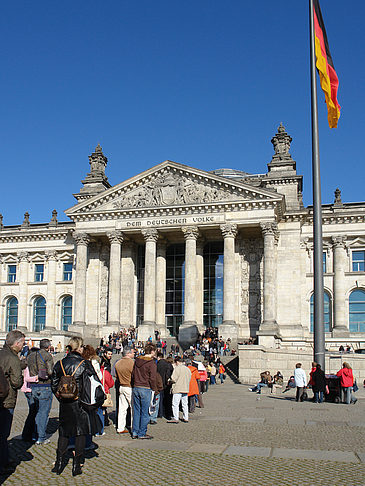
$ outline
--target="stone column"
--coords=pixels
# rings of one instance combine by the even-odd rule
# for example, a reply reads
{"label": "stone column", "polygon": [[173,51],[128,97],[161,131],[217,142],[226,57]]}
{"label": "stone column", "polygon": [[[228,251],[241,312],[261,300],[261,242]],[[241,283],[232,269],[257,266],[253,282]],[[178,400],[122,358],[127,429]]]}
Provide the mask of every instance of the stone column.
{"label": "stone column", "polygon": [[156,270],[156,326],[160,333],[160,336],[164,338],[167,337],[166,321],[165,317],[166,299],[166,241],[159,241],[157,245]]}
{"label": "stone column", "polygon": [[56,328],[60,329],[60,323],[56,323],[56,279],[57,259],[56,261],[57,252],[54,250],[50,250],[46,252],[46,258],[48,262],[47,283],[47,297],[46,320],[46,330],[55,331]]}
{"label": "stone column", "polygon": [[196,325],[196,297],[195,293],[196,289],[196,245],[199,234],[198,228],[191,226],[182,228],[185,240],[185,278],[184,301],[184,319],[183,326],[191,326]]}
{"label": "stone column", "polygon": [[23,251],[18,254],[19,277],[17,277],[19,282],[18,310],[18,322],[17,329],[23,332],[23,333],[27,333],[28,330],[32,332],[33,331],[31,322],[27,322],[28,314],[27,316],[28,303],[27,288],[29,263],[28,252]]}
{"label": "stone column", "polygon": [[260,224],[264,239],[264,271],[263,282],[263,320],[260,326],[258,334],[260,337],[260,344],[266,345],[270,347],[273,347],[275,343],[275,338],[280,337],[278,326],[276,319],[276,288],[277,284],[276,279],[276,248],[278,237],[277,224],[274,222],[264,222]]}
{"label": "stone column", "polygon": [[204,238],[200,238],[197,240],[196,257],[196,315],[197,325],[200,333],[204,332],[205,329],[203,321],[204,292],[204,246],[205,242]]}
{"label": "stone column", "polygon": [[156,243],[159,237],[157,229],[148,229],[142,231],[146,243],[145,246],[145,263],[144,286],[144,319],[141,326],[138,329],[138,340],[146,341],[151,335],[154,339],[154,333],[156,322],[155,323],[156,315]]}
{"label": "stone column", "polygon": [[133,242],[127,241],[122,244],[122,256],[121,279],[121,305],[120,309],[121,323],[121,327],[129,328],[131,325],[135,325],[135,318],[134,313],[136,305],[135,296],[135,284],[134,280],[135,276],[135,265],[134,256],[135,246]]}
{"label": "stone column", "polygon": [[114,231],[107,234],[110,244],[109,274],[108,309],[108,325],[115,327],[116,332],[120,327],[120,308],[121,286],[121,245],[123,241],[123,234],[119,231]]}
{"label": "stone column", "polygon": [[225,339],[229,338],[237,339],[237,327],[235,319],[235,303],[237,296],[235,286],[235,238],[237,234],[237,225],[232,223],[227,223],[220,226],[224,240],[224,257],[223,280],[224,289],[223,290],[223,324],[219,328],[219,334]]}
{"label": "stone column", "polygon": [[333,332],[333,336],[344,336],[348,334],[349,330],[346,324],[346,305],[345,300],[346,288],[345,275],[347,259],[345,247],[345,236],[332,236],[333,247],[334,265],[333,270],[334,274],[333,281],[334,309]]}
{"label": "stone column", "polygon": [[74,306],[74,325],[83,326],[85,325],[86,300],[86,278],[87,268],[88,250],[88,246],[90,239],[86,233],[74,232],[73,237],[76,242],[76,270],[75,283]]}

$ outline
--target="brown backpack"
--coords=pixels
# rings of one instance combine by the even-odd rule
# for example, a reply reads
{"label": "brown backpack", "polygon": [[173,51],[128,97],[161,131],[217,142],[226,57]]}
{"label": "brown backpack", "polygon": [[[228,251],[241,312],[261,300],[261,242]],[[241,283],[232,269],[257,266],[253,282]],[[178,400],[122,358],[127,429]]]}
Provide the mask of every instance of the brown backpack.
{"label": "brown backpack", "polygon": [[76,372],[79,367],[84,361],[83,359],[77,366],[71,375],[66,375],[63,364],[61,359],[60,363],[63,374],[60,379],[57,390],[55,394],[57,399],[64,401],[76,401],[78,398],[79,392],[76,380],[74,376]]}

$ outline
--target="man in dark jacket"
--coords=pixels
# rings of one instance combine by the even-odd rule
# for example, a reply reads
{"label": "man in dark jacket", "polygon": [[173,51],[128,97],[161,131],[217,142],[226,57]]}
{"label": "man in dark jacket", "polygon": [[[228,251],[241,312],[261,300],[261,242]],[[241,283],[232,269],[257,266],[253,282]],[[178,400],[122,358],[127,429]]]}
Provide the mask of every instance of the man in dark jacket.
{"label": "man in dark jacket", "polygon": [[163,385],[163,389],[160,393],[159,412],[158,416],[167,418],[168,420],[172,418],[172,402],[171,385],[169,381],[171,377],[173,370],[173,365],[163,358],[163,354],[161,352],[157,352],[157,356],[158,360],[157,365],[157,371],[161,376]]}
{"label": "man in dark jacket", "polygon": [[49,339],[42,339],[40,342],[40,348],[32,348],[28,356],[27,360],[30,376],[38,376],[38,382],[31,383],[32,394],[31,395],[32,405],[28,413],[34,418],[34,423],[27,419],[27,430],[23,430],[23,435],[24,440],[32,440],[32,433],[36,432],[37,438],[36,444],[39,445],[49,443],[49,439],[46,439],[46,430],[48,422],[49,413],[51,409],[53,396],[51,388],[51,380],[53,369],[53,359],[50,353],[51,343]]}
{"label": "man in dark jacket", "polygon": [[133,415],[132,438],[147,439],[152,439],[152,436],[147,435],[147,427],[150,420],[149,409],[153,393],[158,391],[156,378],[157,368],[155,360],[156,348],[155,344],[146,344],[144,351],[144,356],[136,358],[132,374],[133,391],[132,392]]}
{"label": "man in dark jacket", "polygon": [[9,466],[9,454],[7,440],[10,434],[14,411],[17,399],[17,390],[21,388],[23,384],[22,367],[18,354],[22,349],[25,341],[25,337],[23,333],[17,330],[13,330],[7,334],[4,346],[0,351],[0,365],[4,372],[6,378],[9,384],[9,391],[7,396],[0,400],[0,473],[5,472]]}

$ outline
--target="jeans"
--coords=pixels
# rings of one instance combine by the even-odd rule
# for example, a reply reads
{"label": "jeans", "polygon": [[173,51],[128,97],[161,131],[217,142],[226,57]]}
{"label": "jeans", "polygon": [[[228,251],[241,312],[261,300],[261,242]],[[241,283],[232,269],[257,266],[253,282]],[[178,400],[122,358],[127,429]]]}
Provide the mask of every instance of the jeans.
{"label": "jeans", "polygon": [[352,402],[354,402],[354,404],[357,400],[354,396],[352,392],[353,392],[353,387],[342,387],[343,393],[343,401],[348,404],[349,404]]}
{"label": "jeans", "polygon": [[25,422],[22,433],[22,440],[30,442],[35,438],[35,418],[37,413],[37,409],[35,401],[33,397],[32,392],[24,392],[27,399],[29,411]]}
{"label": "jeans", "polygon": [[160,395],[159,393],[156,397],[156,406],[155,410],[150,416],[150,421],[153,422],[157,422],[157,418],[159,410],[160,399]]}
{"label": "jeans", "polygon": [[128,408],[132,406],[132,387],[119,386],[119,397],[118,420],[118,427],[117,431],[119,432],[123,431],[126,427],[126,420]]}
{"label": "jeans", "polygon": [[145,436],[147,432],[147,428],[150,418],[149,411],[149,407],[151,400],[152,394],[152,390],[150,389],[139,387],[134,387],[132,393],[133,420],[132,431],[132,436],[136,436],[140,437]]}
{"label": "jeans", "polygon": [[179,420],[179,410],[180,400],[182,404],[183,414],[183,418],[184,420],[188,420],[188,397],[187,393],[174,393],[172,402],[173,416],[175,420]]}
{"label": "jeans", "polygon": [[314,399],[315,403],[322,403],[323,401],[323,392],[321,391],[315,391],[314,394]]}
{"label": "jeans", "polygon": [[0,408],[0,472],[8,464],[9,460],[9,453],[7,440],[10,434],[13,418],[14,410],[13,408],[9,409],[4,408]]}
{"label": "jeans", "polygon": [[46,438],[46,432],[48,421],[48,417],[51,409],[53,396],[52,391],[50,386],[32,386],[32,397],[34,401],[36,409],[35,425],[36,427],[37,438],[39,442],[44,442]]}
{"label": "jeans", "polygon": [[269,386],[265,383],[258,383],[252,390],[253,392],[257,391],[260,395],[261,393],[261,388]]}
{"label": "jeans", "polygon": [[219,376],[221,383],[222,385],[224,381],[224,374],[222,373],[220,373]]}
{"label": "jeans", "polygon": [[100,406],[96,411],[96,413],[98,417],[99,418],[102,425],[102,427],[99,434],[95,434],[98,435],[102,435],[104,432],[104,415],[103,410]]}
{"label": "jeans", "polygon": [[212,374],[210,377],[210,384],[212,385],[216,384],[216,379],[215,375],[213,376]]}

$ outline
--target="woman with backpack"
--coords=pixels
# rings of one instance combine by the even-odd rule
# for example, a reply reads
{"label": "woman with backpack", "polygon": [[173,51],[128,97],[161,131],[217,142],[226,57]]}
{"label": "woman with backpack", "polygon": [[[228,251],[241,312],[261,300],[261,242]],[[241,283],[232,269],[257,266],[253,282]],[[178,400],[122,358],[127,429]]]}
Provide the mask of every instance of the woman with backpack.
{"label": "woman with backpack", "polygon": [[66,456],[70,437],[75,437],[75,450],[73,460],[72,475],[76,476],[82,473],[81,469],[84,459],[85,440],[87,435],[92,433],[90,422],[89,415],[83,406],[80,399],[83,395],[83,390],[84,376],[93,376],[98,382],[99,380],[96,373],[90,361],[83,359],[81,355],[83,351],[83,339],[79,337],[72,337],[68,345],[70,350],[66,357],[56,363],[54,367],[51,386],[52,390],[59,402],[59,437],[58,441],[56,461],[52,471],[60,475],[67,464]]}

